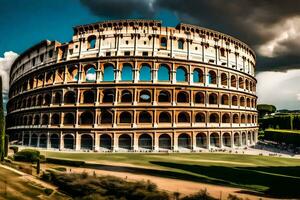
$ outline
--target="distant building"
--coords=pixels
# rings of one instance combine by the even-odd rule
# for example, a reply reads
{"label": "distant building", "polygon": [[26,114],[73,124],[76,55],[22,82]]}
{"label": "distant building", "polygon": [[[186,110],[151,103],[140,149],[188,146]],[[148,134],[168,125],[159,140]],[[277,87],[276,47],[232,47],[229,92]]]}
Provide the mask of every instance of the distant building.
{"label": "distant building", "polygon": [[118,20],[78,26],[74,27],[74,34],[70,42],[62,44],[55,41],[43,41],[22,53],[12,66],[10,74],[10,85],[7,121],[7,130],[12,140],[19,140],[22,145],[53,149],[70,150],[121,151],[163,151],[167,150],[182,151],[199,150],[205,148],[229,148],[249,146],[256,143],[258,129],[256,103],[255,54],[246,44],[228,35],[204,28],[187,24],[180,24],[175,27],[162,27],[160,21],[152,20]]}

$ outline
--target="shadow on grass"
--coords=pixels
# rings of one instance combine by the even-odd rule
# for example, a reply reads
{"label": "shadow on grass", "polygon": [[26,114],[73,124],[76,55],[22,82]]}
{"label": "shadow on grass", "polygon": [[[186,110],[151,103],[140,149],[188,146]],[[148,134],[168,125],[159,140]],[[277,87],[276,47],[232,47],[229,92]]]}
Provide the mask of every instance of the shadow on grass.
{"label": "shadow on grass", "polygon": [[271,197],[282,198],[300,198],[300,192],[299,188],[300,184],[300,167],[235,167],[213,166],[206,166],[187,164],[181,164],[169,162],[163,162],[151,161],[150,163],[161,166],[185,171],[186,172],[181,172],[151,169],[130,167],[116,166],[97,164],[86,164],[84,167],[109,171],[126,172],[137,174],[143,174],[167,178],[184,180],[196,182],[205,183],[249,189],[257,192],[253,192],[241,189],[240,193],[248,193]]}

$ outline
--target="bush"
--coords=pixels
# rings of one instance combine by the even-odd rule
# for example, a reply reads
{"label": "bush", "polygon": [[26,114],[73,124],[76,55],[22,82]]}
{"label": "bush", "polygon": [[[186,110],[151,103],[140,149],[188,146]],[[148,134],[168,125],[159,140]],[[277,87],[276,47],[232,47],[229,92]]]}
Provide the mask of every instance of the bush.
{"label": "bush", "polygon": [[209,195],[210,194],[206,191],[208,190],[200,190],[198,193],[184,197],[183,196],[182,200],[217,200],[217,199]]}
{"label": "bush", "polygon": [[63,159],[51,158],[46,158],[46,162],[49,163],[57,164],[62,165],[72,166],[79,167],[83,166],[85,163],[84,161],[68,160]]}
{"label": "bush", "polygon": [[13,150],[14,154],[17,153],[19,148],[16,146],[10,146],[9,149]]}
{"label": "bush", "polygon": [[54,189],[46,188],[44,189],[44,193],[48,196],[52,194],[53,190]]}
{"label": "bush", "polygon": [[300,146],[300,133],[293,132],[293,130],[288,131],[282,130],[276,130],[268,129],[270,130],[265,130],[265,132],[264,139],[266,140],[273,141],[279,143],[291,144],[296,146]]}
{"label": "bush", "polygon": [[18,152],[14,155],[14,160],[16,161],[29,162],[33,162],[31,163],[38,161],[36,160],[40,159],[40,152],[36,150],[27,149],[23,149],[25,150],[22,150]]}

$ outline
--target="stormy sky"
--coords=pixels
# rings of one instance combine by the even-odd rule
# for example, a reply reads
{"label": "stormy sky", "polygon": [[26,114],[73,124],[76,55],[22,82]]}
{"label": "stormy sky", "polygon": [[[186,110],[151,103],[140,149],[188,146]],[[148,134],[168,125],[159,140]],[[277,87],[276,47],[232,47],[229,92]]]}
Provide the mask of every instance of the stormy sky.
{"label": "stormy sky", "polygon": [[[193,24],[212,29],[231,35],[246,43],[255,50],[257,56],[256,77],[258,81],[257,92],[259,103],[266,103],[273,104],[280,109],[300,109],[300,0],[54,0],[50,1],[30,0],[13,0],[0,2],[0,24],[2,28],[0,32],[1,41],[0,46],[0,71],[8,73],[9,65],[16,56],[29,47],[43,39],[58,40],[64,42],[70,41],[73,26],[81,24],[92,23],[99,21],[113,19],[143,18],[148,19],[158,19],[163,21],[163,25],[174,26],[180,22]],[[4,87],[8,89],[8,82]]]}

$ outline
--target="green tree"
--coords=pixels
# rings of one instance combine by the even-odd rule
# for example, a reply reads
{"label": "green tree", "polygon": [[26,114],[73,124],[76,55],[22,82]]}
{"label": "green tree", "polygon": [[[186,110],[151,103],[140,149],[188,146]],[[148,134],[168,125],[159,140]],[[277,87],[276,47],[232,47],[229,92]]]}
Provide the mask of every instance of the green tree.
{"label": "green tree", "polygon": [[259,118],[261,118],[265,116],[266,114],[270,114],[275,112],[276,111],[276,107],[273,105],[263,104],[259,104],[258,106],[257,104],[257,109],[259,113]]}
{"label": "green tree", "polygon": [[5,120],[4,115],[3,104],[2,87],[2,78],[0,75],[0,157],[2,162],[4,160],[5,152]]}

